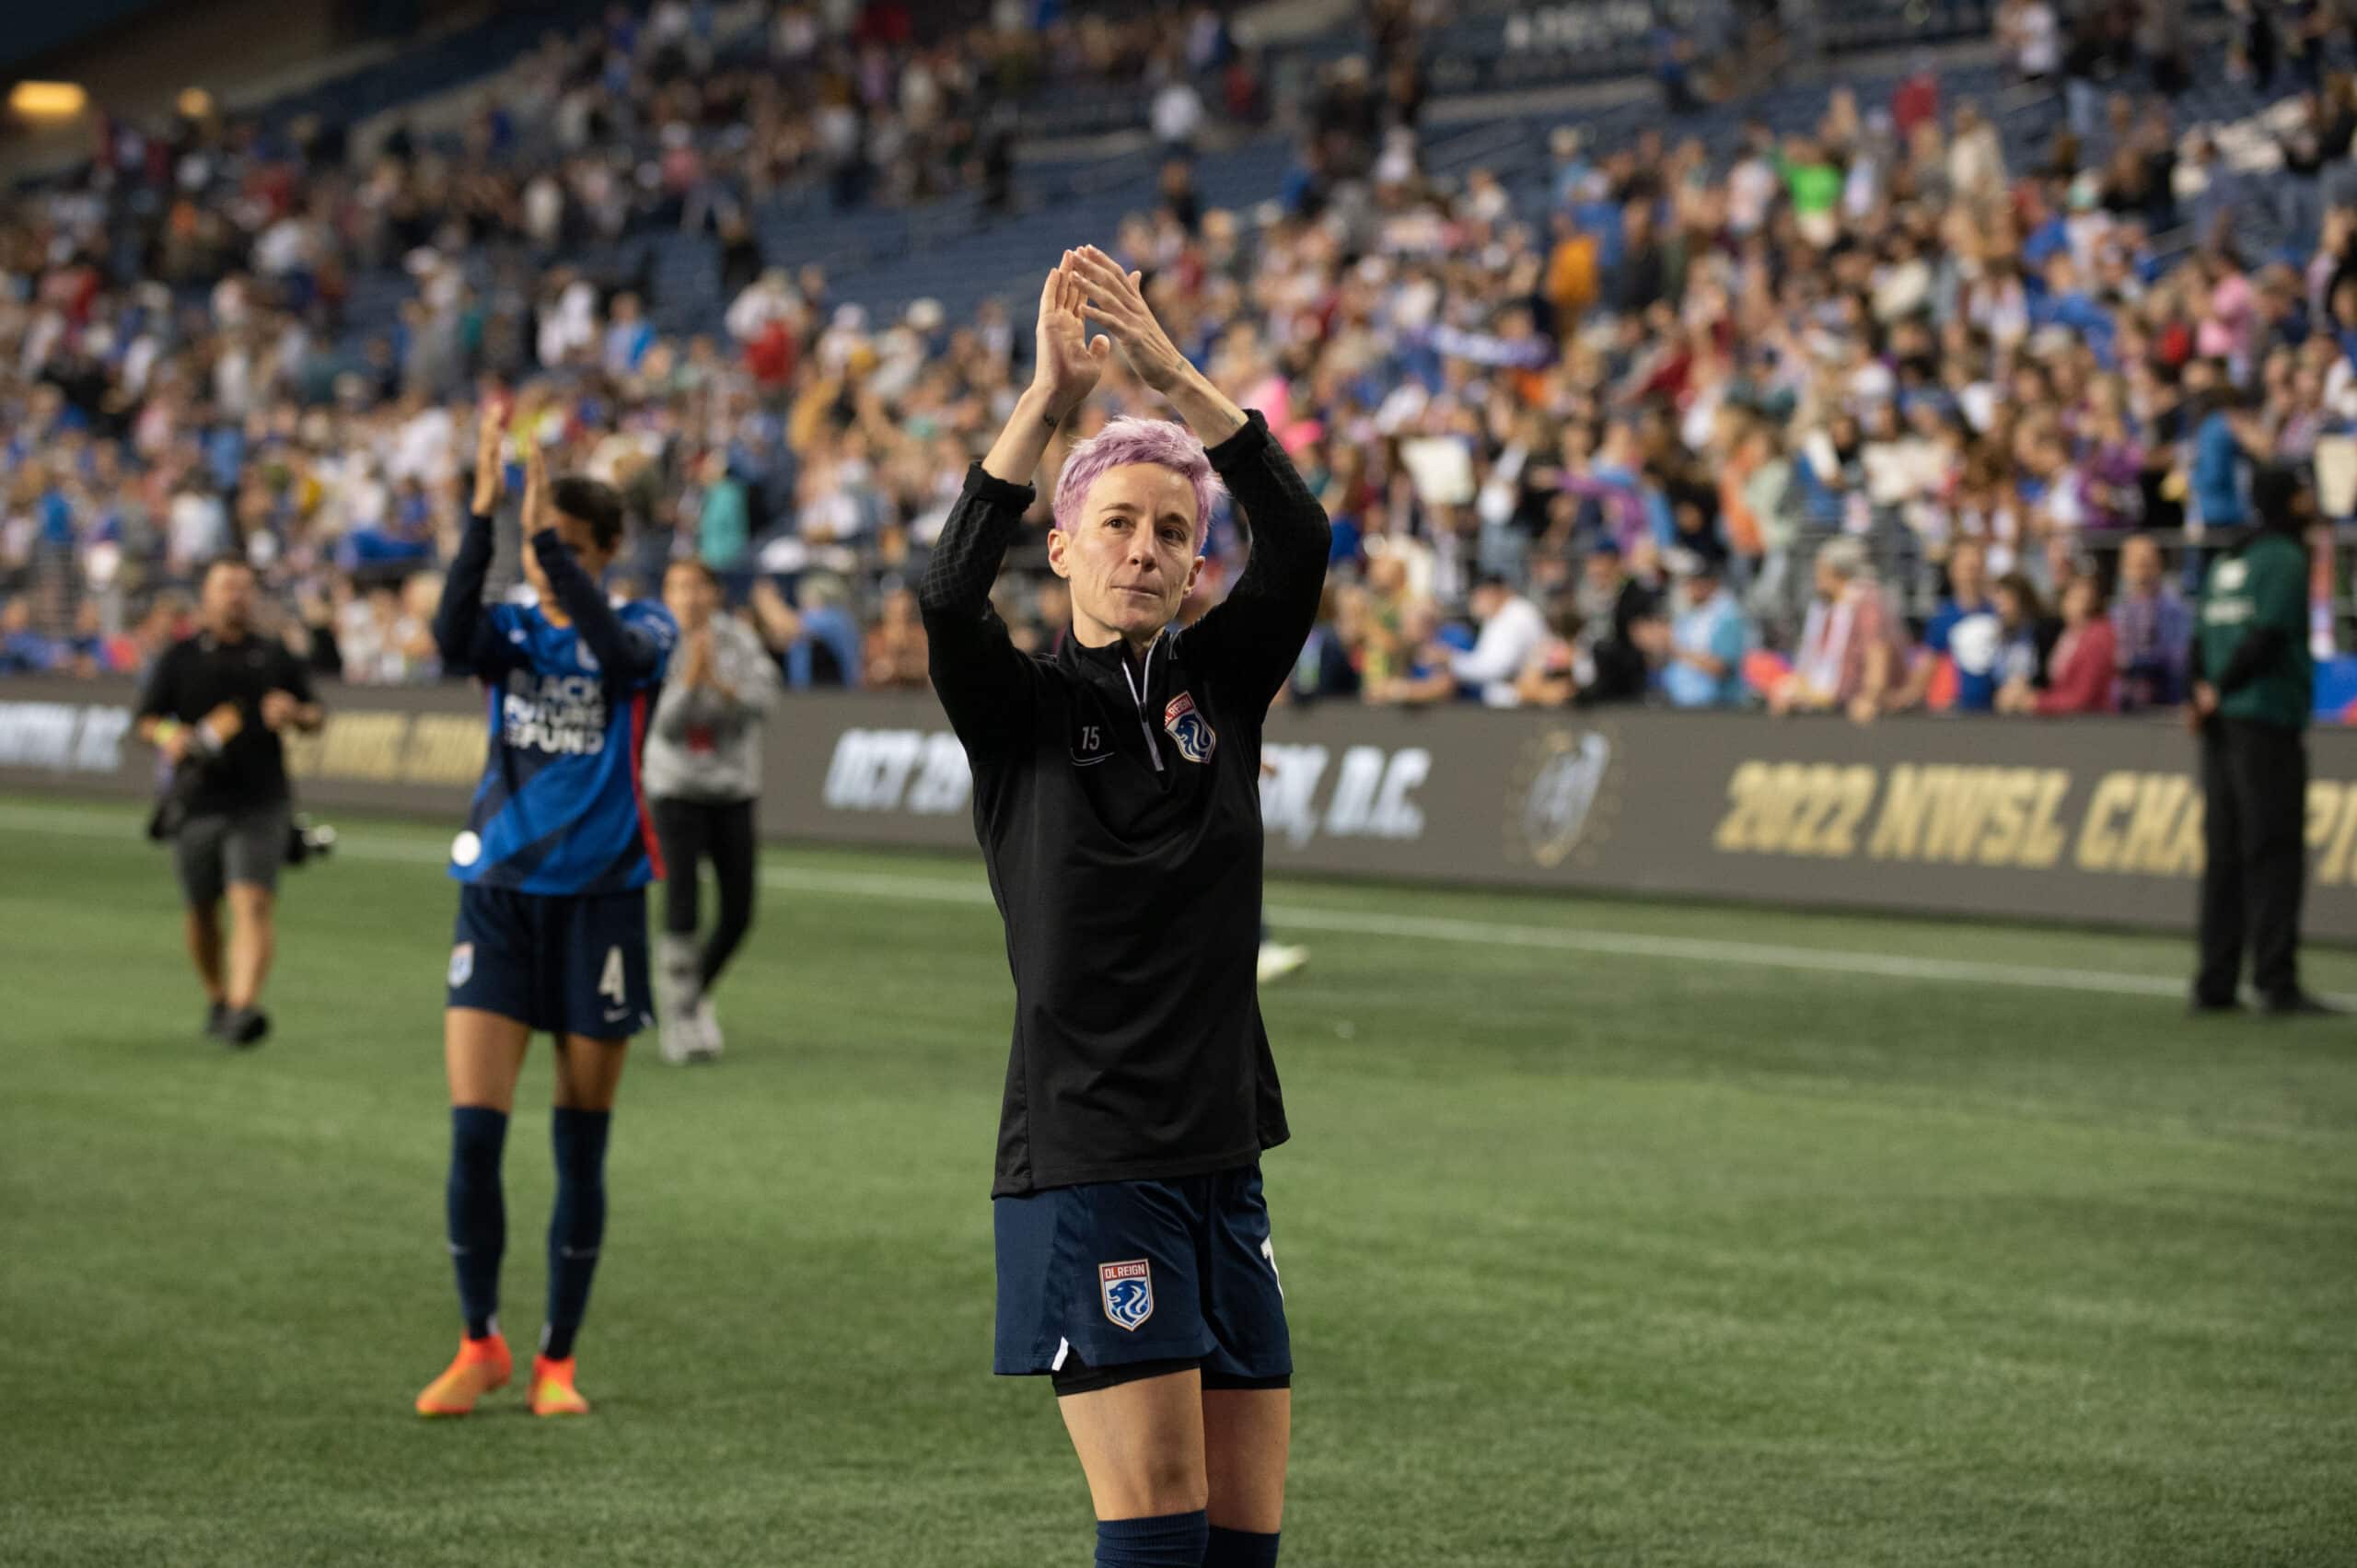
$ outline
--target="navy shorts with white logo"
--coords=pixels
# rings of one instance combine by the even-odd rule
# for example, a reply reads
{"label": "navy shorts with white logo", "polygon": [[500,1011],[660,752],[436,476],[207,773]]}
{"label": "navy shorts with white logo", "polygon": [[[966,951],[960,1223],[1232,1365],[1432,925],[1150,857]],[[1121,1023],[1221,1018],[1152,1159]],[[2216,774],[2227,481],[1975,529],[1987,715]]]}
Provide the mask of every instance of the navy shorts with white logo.
{"label": "navy shorts with white logo", "polygon": [[1082,1184],[993,1200],[997,1284],[994,1373],[1008,1376],[1058,1372],[1073,1357],[1092,1369],[1143,1361],[1200,1361],[1205,1376],[1235,1380],[1271,1380],[1291,1376],[1288,1331],[1258,1165],[1216,1173],[1167,1179]]}
{"label": "navy shorts with white logo", "polygon": [[526,1023],[535,1030],[608,1040],[626,1038],[654,1023],[644,889],[593,895],[544,895],[462,884],[448,972],[447,1006],[482,1009]]}

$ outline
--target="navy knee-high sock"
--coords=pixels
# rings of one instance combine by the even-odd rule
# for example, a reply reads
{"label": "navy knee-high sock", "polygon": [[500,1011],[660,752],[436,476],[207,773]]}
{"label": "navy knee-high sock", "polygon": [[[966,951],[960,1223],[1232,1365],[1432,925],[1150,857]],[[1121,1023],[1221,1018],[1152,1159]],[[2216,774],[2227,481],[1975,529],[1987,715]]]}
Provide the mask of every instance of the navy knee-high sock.
{"label": "navy knee-high sock", "polygon": [[604,1228],[606,1207],[603,1171],[611,1112],[557,1108],[552,1117],[552,1139],[558,1183],[548,1238],[549,1266],[548,1313],[541,1345],[542,1353],[556,1361],[571,1357],[574,1340],[585,1314]]}
{"label": "navy knee-high sock", "polygon": [[1208,1544],[1201,1568],[1273,1568],[1278,1560],[1279,1536],[1277,1532],[1262,1533],[1240,1531],[1213,1526],[1208,1531]]}
{"label": "navy knee-high sock", "polygon": [[1206,1512],[1200,1510],[1189,1513],[1098,1523],[1095,1568],[1202,1568],[1208,1527]]}
{"label": "navy knee-high sock", "polygon": [[507,1113],[491,1108],[462,1106],[452,1109],[452,1152],[446,1192],[447,1231],[468,1337],[480,1339],[495,1332],[499,1271],[505,1242],[505,1216],[500,1164],[508,1121]]}

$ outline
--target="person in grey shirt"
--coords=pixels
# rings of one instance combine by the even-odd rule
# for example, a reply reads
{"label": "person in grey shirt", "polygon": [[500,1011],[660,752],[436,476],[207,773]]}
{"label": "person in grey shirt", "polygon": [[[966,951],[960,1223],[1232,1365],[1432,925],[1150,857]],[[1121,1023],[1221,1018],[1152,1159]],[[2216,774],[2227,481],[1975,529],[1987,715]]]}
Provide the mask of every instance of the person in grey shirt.
{"label": "person in grey shirt", "polygon": [[[684,557],[668,565],[662,598],[681,630],[644,751],[644,778],[664,860],[665,927],[656,964],[661,1055],[672,1064],[717,1059],[723,1038],[710,995],[716,980],[750,927],[756,885],[754,810],[761,785],[761,725],[780,691],[778,670],[755,632],[720,610],[718,579],[702,561]],[[697,940],[700,861],[712,861],[720,905],[714,927],[700,946]]]}

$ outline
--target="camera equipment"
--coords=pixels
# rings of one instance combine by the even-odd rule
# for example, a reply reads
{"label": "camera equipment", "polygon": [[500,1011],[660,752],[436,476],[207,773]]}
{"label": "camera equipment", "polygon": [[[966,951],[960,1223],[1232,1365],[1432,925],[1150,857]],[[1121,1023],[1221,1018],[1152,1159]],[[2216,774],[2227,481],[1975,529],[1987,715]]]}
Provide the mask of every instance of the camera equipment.
{"label": "camera equipment", "polygon": [[157,800],[147,827],[147,836],[157,842],[167,842],[176,837],[189,814],[189,804],[202,784],[202,764],[192,759],[175,769]]}
{"label": "camera equipment", "polygon": [[337,830],[331,825],[315,823],[308,813],[296,813],[292,819],[285,852],[285,865],[297,867],[313,858],[325,859],[331,854],[337,842]]}
{"label": "camera equipment", "polygon": [[[199,726],[194,749],[173,771],[157,802],[146,827],[147,837],[160,842],[175,839],[188,819],[191,804],[203,786],[205,771],[220,751],[221,742],[209,728]],[[296,813],[291,819],[283,859],[288,866],[300,866],[314,859],[324,859],[332,854],[339,835],[332,826],[314,822],[308,813]]]}
{"label": "camera equipment", "polygon": [[[189,814],[189,805],[202,786],[204,771],[220,753],[226,740],[214,719],[188,726],[192,741],[190,752],[173,770],[149,819],[146,831],[149,839],[163,842],[175,837]],[[236,733],[233,721],[229,732]]]}

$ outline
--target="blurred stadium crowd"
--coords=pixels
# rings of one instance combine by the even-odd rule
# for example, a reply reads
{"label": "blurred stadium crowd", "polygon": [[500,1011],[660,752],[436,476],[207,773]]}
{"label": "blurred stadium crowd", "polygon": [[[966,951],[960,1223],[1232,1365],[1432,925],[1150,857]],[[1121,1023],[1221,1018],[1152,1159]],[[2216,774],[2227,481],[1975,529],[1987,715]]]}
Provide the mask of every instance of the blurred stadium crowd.
{"label": "blurred stadium crowd", "polygon": [[[107,127],[98,157],[70,179],[17,192],[0,226],[0,670],[135,671],[190,623],[192,574],[224,550],[256,563],[290,642],[322,673],[370,683],[436,679],[429,621],[461,507],[475,400],[494,386],[519,393],[518,430],[621,487],[633,524],[616,591],[649,593],[676,554],[709,562],[797,685],[923,686],[923,640],[906,586],[1028,370],[1028,298],[955,319],[926,299],[877,319],[839,279],[768,264],[751,216],[779,192],[821,184],[838,211],[969,192],[1037,231],[1042,271],[1063,245],[1093,239],[1142,271],[1171,335],[1239,401],[1265,410],[1336,519],[1335,573],[1293,696],[1387,703],[1758,704],[1875,716],[1918,708],[2052,714],[2167,705],[2180,699],[2202,539],[2243,523],[2254,464],[2305,466],[2328,520],[2357,511],[2357,91],[2349,15],[2315,0],[2236,0],[2217,36],[2249,114],[2191,123],[2174,106],[2205,42],[2165,4],[2003,1],[1993,19],[2003,102],[1960,99],[1928,59],[1875,92],[1820,87],[1813,124],[1772,127],[1689,32],[1657,40],[1659,109],[1625,137],[1562,115],[1536,200],[1482,168],[1431,176],[1417,32],[1446,8],[1390,0],[1373,7],[1374,52],[1324,64],[1306,94],[1271,94],[1264,61],[1212,6],[1112,19],[1004,4],[952,36],[916,29],[905,4],[664,4],[549,40],[512,65],[455,146],[397,134],[361,158],[327,127],[288,131],[235,118]],[[1064,234],[1016,200],[1015,105],[1084,82],[1147,94],[1161,171],[1115,235]],[[689,332],[657,330],[643,277],[594,275],[566,263],[583,242],[681,227],[713,233],[725,314]],[[1213,206],[1190,172],[1198,144],[1277,113],[1297,134],[1295,168],[1257,206]],[[1069,606],[1037,548],[1012,562],[1000,608],[1033,647],[1063,635]],[[347,331],[353,279],[395,266],[411,279],[396,331]],[[2327,520],[2315,528],[2319,642],[2338,635],[2342,560]],[[1197,611],[1235,578],[1242,540],[1219,518]],[[1115,384],[1090,415],[1158,410]]]}

